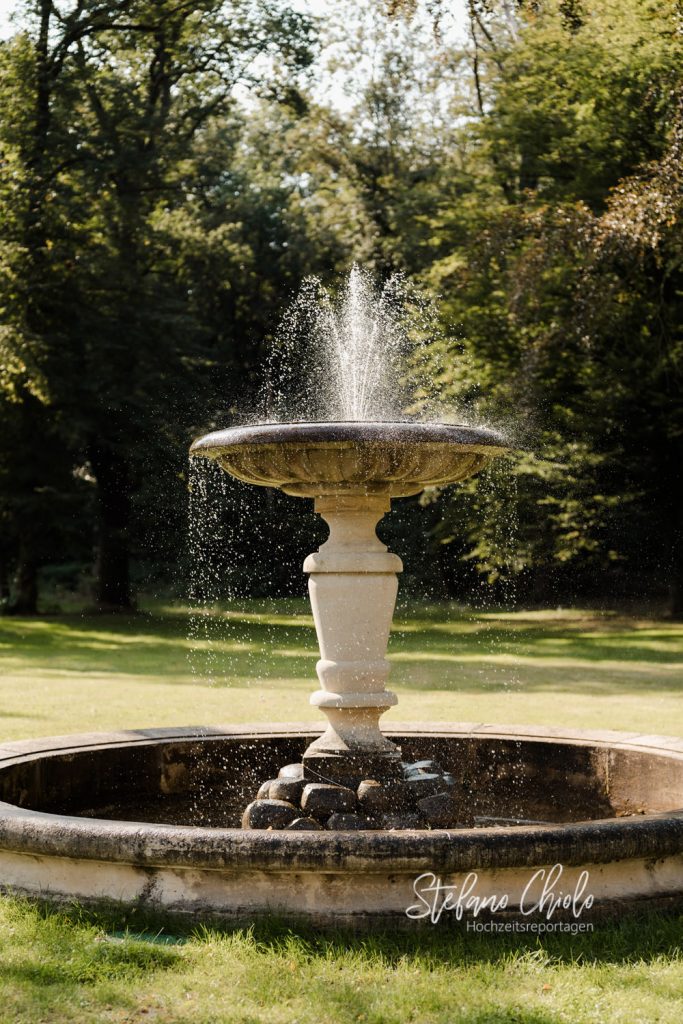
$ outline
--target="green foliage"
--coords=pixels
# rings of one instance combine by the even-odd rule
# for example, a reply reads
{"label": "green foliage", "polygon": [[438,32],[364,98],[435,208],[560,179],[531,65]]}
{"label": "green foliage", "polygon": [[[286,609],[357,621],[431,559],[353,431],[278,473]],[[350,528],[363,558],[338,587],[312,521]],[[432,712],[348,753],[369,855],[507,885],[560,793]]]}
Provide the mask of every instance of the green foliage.
{"label": "green foliage", "polygon": [[547,1],[537,5],[528,4],[517,42],[502,54],[500,69],[494,80],[492,108],[483,131],[499,184],[509,198],[520,199],[527,190],[552,203],[579,198],[595,210],[603,209],[610,189],[641,164],[660,155],[671,111],[671,94],[679,79],[681,52],[677,13],[673,4],[662,7],[628,0],[596,0],[582,5],[579,23],[567,24],[563,3]]}
{"label": "green foliage", "polygon": [[[27,4],[25,28],[0,48],[1,145],[7,171],[0,194],[2,209],[0,289],[2,316],[2,401],[15,424],[16,451],[31,468],[25,490],[34,494],[45,485],[32,453],[34,439],[46,419],[65,466],[64,489],[74,471],[93,486],[98,560],[98,598],[103,605],[129,604],[128,560],[131,549],[150,539],[143,522],[153,500],[156,518],[165,516],[176,547],[183,520],[182,468],[193,423],[206,423],[229,376],[245,373],[253,359],[250,332],[259,329],[250,311],[280,302],[281,261],[270,245],[287,196],[257,194],[235,156],[244,122],[235,99],[235,87],[249,85],[276,98],[293,95],[297,75],[310,61],[313,38],[308,20],[280,5],[247,0],[194,4],[89,2],[63,13],[47,0]],[[20,576],[32,577],[46,552],[37,550],[17,496],[18,479],[8,470],[7,487],[0,496],[4,517],[13,525]],[[152,465],[156,469],[153,488],[146,484]],[[19,605],[30,605],[31,597],[19,594]]]}
{"label": "green foliage", "polygon": [[[486,497],[469,487],[471,549],[491,578],[501,571],[517,575],[523,593],[544,601],[582,592],[628,593],[671,588],[674,611],[679,609],[683,570],[680,560],[681,498],[673,466],[680,457],[680,105],[682,41],[674,9],[601,1],[581,5],[582,18],[568,25],[561,4],[545,3],[525,10],[514,40],[504,33],[495,55],[485,51],[489,105],[475,130],[479,140],[470,164],[469,196],[439,218],[438,231],[448,252],[426,268],[426,279],[444,295],[444,316],[463,333],[444,387],[471,414],[503,423],[531,452],[516,463],[518,539],[515,552],[501,551],[493,535],[506,498],[500,499],[494,517],[487,515]],[[456,503],[439,533],[455,535],[460,508]]]}
{"label": "green foliage", "polygon": [[[364,9],[340,0],[315,25],[283,5],[257,0],[189,4],[88,0],[62,11],[46,0],[29,0],[16,33],[0,46],[0,420],[6,442],[0,446],[0,600],[6,600],[11,573],[26,582],[12,600],[27,609],[39,566],[51,559],[88,564],[96,547],[99,603],[125,605],[130,601],[129,560],[142,583],[170,575],[184,529],[186,446],[193,433],[251,412],[258,374],[280,313],[307,273],[330,277],[358,259],[380,273],[400,269],[441,302],[442,328],[432,345],[432,380],[459,417],[501,425],[525,451],[504,474],[425,500],[421,520],[408,503],[390,529],[414,570],[412,589],[457,596],[488,588],[489,596],[564,601],[577,594],[670,594],[673,611],[683,610],[682,357],[683,42],[677,6],[626,0],[469,4],[469,37],[453,36],[443,7],[425,2]],[[283,567],[299,561],[299,513],[286,502],[268,508],[284,520]],[[317,87],[325,63],[347,85],[344,104],[332,108]],[[430,552],[416,540],[415,518],[430,529]],[[262,579],[258,587],[283,591],[286,581]]]}

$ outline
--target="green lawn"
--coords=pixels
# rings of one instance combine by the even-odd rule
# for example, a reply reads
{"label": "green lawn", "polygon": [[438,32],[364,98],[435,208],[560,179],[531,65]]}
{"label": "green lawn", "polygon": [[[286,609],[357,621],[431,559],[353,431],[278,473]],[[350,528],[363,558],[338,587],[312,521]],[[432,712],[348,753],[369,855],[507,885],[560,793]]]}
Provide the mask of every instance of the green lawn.
{"label": "green lawn", "polygon": [[628,922],[567,941],[550,938],[532,945],[432,929],[414,938],[382,935],[363,939],[290,934],[283,926],[249,932],[199,932],[164,946],[153,933],[121,933],[120,922],[94,916],[54,914],[6,900],[0,907],[0,1021],[15,1024],[46,1022],[172,1022],[176,1024],[321,1024],[406,1024],[560,1024],[680,1024],[683,995],[683,963],[680,920],[651,917]]}
{"label": "green lawn", "polygon": [[[439,926],[400,936],[330,937],[290,934],[284,924],[254,931],[178,933],[178,925],[70,911],[56,913],[5,898],[0,905],[0,1024],[79,1021],[272,1024],[431,1023],[603,1024],[607,1022],[680,1024],[683,1001],[683,918],[654,916],[597,927],[592,935],[535,939],[489,938]],[[130,618],[67,615],[36,620],[0,619],[0,739],[99,729],[257,720],[318,720],[306,699],[315,684],[316,636],[302,605],[280,603],[263,610],[254,605],[228,615],[223,611],[191,621],[182,609],[163,609]],[[623,729],[683,735],[683,626],[580,611],[465,615],[452,608],[416,609],[400,618],[391,642],[392,682],[401,703],[385,720],[427,719],[546,724]]]}
{"label": "green lawn", "polygon": [[[0,618],[0,739],[101,729],[224,722],[320,720],[320,714],[308,706],[308,696],[317,686],[315,671],[317,648],[312,621],[295,602],[274,604],[266,613],[252,606],[241,612],[219,613],[190,619],[183,609],[166,609],[133,617],[69,615],[36,620]],[[576,611],[469,614],[438,607],[427,610],[417,609],[399,618],[389,647],[393,666],[391,682],[401,701],[382,721],[425,720],[548,724],[579,728],[597,727],[683,735],[683,625]]]}

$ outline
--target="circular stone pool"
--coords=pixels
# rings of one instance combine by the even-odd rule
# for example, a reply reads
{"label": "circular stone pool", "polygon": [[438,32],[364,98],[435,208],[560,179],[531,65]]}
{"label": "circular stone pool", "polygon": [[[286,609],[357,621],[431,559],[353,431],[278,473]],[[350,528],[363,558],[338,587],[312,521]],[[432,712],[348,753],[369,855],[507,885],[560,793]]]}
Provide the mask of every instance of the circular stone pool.
{"label": "circular stone pool", "polygon": [[683,905],[683,740],[658,736],[460,723],[396,726],[385,733],[401,746],[404,759],[434,758],[461,781],[462,829],[342,832],[292,832],[239,829],[240,815],[262,781],[297,759],[320,731],[300,724],[161,729],[47,738],[0,745],[0,884],[3,890],[57,901],[114,902],[204,918],[243,921],[271,912],[326,925],[401,922],[429,916],[439,897],[426,883],[434,876],[456,897],[466,889],[484,899],[506,894],[505,915],[529,917],[550,876],[556,892],[592,895],[590,913],[638,907]]}

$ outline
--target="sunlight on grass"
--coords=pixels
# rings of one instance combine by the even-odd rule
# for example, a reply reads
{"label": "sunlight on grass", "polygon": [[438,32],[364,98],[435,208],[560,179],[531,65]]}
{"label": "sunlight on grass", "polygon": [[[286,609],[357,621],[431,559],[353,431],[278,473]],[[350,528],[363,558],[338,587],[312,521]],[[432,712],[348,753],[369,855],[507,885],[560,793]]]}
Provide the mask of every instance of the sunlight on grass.
{"label": "sunlight on grass", "polygon": [[[211,610],[190,623],[186,609],[156,606],[154,612],[130,617],[70,615],[41,620],[0,619],[0,739],[90,730],[224,722],[322,720],[307,698],[317,684],[314,667],[318,654],[312,620],[303,601],[272,602],[247,602],[241,608]],[[683,734],[683,627],[611,614],[580,611],[470,613],[457,606],[417,606],[399,615],[389,648],[393,669],[390,686],[399,693],[400,705],[384,718],[385,723],[414,720],[528,723]]]}
{"label": "sunlight on grass", "polygon": [[8,899],[0,902],[0,939],[2,1019],[18,1024],[75,1020],[86,1022],[150,1020],[188,1024],[318,1024],[322,1016],[332,1024],[365,1021],[374,1024],[432,1024],[516,1022],[520,1024],[582,1024],[651,1022],[678,1024],[683,986],[679,920],[653,915],[617,925],[599,927],[591,936],[551,937],[533,942],[468,934],[462,929],[434,929],[404,934],[377,934],[359,938],[291,933],[283,922],[248,930],[219,931],[203,928],[175,939],[162,923],[129,914],[123,922],[114,914],[58,913]]}
{"label": "sunlight on grass", "polygon": [[[516,938],[490,938],[437,928],[407,935],[331,938],[290,934],[283,925],[257,931],[201,932],[164,946],[157,924],[134,912],[95,916],[76,911],[60,915],[7,898],[0,900],[0,1020],[20,1024],[69,1021],[93,1024],[150,1020],[178,1024],[317,1024],[322,1016],[332,1024],[592,1024],[679,1023],[683,990],[682,919],[653,917],[599,928],[591,936],[553,937],[527,944]],[[261,615],[256,604],[203,616],[191,640],[187,612],[169,608],[134,617],[61,616],[41,621],[0,618],[0,741],[29,736],[157,726],[297,720],[320,723],[320,713],[309,705],[318,654],[312,622],[302,603],[269,604]],[[606,728],[683,735],[683,626],[584,612],[470,614],[457,607],[405,611],[391,639],[392,680],[401,702],[383,718],[389,728],[402,721],[454,721]]]}

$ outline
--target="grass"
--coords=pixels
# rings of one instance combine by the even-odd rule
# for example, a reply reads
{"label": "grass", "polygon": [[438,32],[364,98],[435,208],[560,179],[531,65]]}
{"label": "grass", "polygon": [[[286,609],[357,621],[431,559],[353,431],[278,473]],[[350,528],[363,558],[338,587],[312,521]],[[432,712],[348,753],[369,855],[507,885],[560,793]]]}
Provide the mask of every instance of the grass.
{"label": "grass", "polygon": [[[442,925],[402,935],[338,936],[292,933],[282,922],[252,930],[185,932],[178,923],[46,908],[7,898],[0,902],[0,1024],[149,1021],[195,1024],[318,1024],[321,1017],[332,1024],[457,1024],[602,1024],[606,1022],[679,1024],[683,999],[683,917],[652,915],[608,925],[596,923],[593,934],[533,938],[481,935]],[[41,619],[0,619],[0,740],[87,730],[251,720],[318,720],[306,699],[315,682],[316,643],[312,623],[299,604],[289,602],[211,614],[189,622],[186,610],[159,607],[129,618],[72,614]],[[404,609],[391,641],[392,681],[402,703],[385,718],[514,722],[622,729],[683,735],[683,627],[664,622],[579,611],[468,614],[444,608]]]}
{"label": "grass", "polygon": [[[184,609],[164,608],[133,617],[69,615],[40,619],[0,619],[0,739],[105,729],[223,722],[321,720],[318,712],[308,706],[308,694],[316,688],[315,663],[318,655],[312,619],[295,602],[274,604],[265,611],[249,605],[239,612],[209,614],[192,619]],[[398,618],[389,649],[393,665],[391,684],[400,695],[400,705],[385,716],[384,722],[415,720],[490,722],[608,728],[683,735],[683,625],[577,611],[466,614],[438,607],[408,610]]]}
{"label": "grass", "polygon": [[436,929],[416,936],[377,935],[363,938],[293,934],[277,922],[267,928],[221,932],[202,930],[163,944],[163,932],[113,931],[121,922],[82,913],[60,913],[14,901],[0,903],[0,1020],[14,1024],[67,1021],[92,1022],[156,1021],[180,1024],[319,1024],[320,1018],[340,1024],[457,1024],[532,1024],[679,1023],[683,986],[680,920],[649,916],[562,941],[551,938],[531,944]]}

